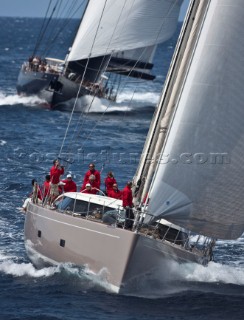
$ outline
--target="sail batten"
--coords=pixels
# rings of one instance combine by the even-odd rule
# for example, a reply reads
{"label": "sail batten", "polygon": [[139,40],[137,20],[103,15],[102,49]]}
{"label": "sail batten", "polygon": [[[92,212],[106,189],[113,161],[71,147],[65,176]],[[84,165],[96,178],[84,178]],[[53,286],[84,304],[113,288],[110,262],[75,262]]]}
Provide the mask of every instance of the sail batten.
{"label": "sail batten", "polygon": [[95,57],[133,49],[152,46],[165,41],[171,37],[176,29],[180,7],[183,0],[171,0],[167,1],[155,0],[136,0],[132,1],[124,0],[90,0],[83,18],[75,40],[67,61],[73,61]]}
{"label": "sail batten", "polygon": [[244,51],[244,39],[240,35],[244,27],[244,9],[242,0],[211,0],[206,8],[205,16],[197,38],[186,77],[174,112],[167,137],[163,146],[149,194],[150,199],[148,208],[149,214],[153,216],[152,221],[163,218],[195,232],[215,238],[226,239],[235,239],[241,236],[244,230],[244,181],[242,177],[243,173],[244,145],[244,128],[243,124],[244,114],[243,102],[244,98],[244,65],[243,61]]}

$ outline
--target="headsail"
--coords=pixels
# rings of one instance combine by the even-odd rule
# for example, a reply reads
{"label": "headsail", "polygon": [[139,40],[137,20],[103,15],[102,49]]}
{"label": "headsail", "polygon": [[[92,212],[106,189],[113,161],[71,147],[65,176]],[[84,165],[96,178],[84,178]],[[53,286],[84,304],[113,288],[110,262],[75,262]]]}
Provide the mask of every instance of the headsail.
{"label": "headsail", "polygon": [[187,73],[181,89],[181,93],[176,99],[176,106],[164,145],[163,145],[149,193],[149,213],[153,215],[153,221],[162,217],[176,224],[198,233],[217,238],[228,239],[238,238],[244,232],[244,187],[243,170],[244,148],[244,110],[243,106],[244,96],[244,64],[243,60],[244,52],[244,38],[240,36],[244,28],[244,11],[243,0],[209,0],[197,37]]}
{"label": "headsail", "polygon": [[73,61],[95,57],[106,55],[110,55],[112,53],[151,46],[165,41],[171,37],[176,29],[180,8],[183,0],[171,0],[167,1],[153,0],[90,0],[67,61]]}

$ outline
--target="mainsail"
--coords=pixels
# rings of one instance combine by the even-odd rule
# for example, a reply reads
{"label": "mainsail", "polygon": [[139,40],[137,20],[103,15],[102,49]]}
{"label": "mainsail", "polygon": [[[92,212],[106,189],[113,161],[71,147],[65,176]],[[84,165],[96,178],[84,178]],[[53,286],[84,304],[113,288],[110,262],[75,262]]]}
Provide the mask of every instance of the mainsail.
{"label": "mainsail", "polygon": [[244,230],[244,187],[243,170],[244,148],[244,110],[243,106],[244,96],[244,65],[243,61],[244,53],[244,38],[240,36],[244,28],[244,11],[243,0],[207,0],[205,4],[204,14],[199,28],[183,83],[179,94],[175,99],[175,107],[168,130],[166,138],[161,149],[156,169],[149,192],[149,200],[148,211],[154,221],[162,217],[176,224],[198,233],[216,238],[227,239],[234,239],[240,237]]}
{"label": "mainsail", "polygon": [[165,41],[173,35],[177,24],[180,8],[183,0],[173,0],[169,1],[153,0],[90,0],[88,4],[78,32],[68,57],[68,61],[73,61],[107,55],[118,52],[151,46]]}

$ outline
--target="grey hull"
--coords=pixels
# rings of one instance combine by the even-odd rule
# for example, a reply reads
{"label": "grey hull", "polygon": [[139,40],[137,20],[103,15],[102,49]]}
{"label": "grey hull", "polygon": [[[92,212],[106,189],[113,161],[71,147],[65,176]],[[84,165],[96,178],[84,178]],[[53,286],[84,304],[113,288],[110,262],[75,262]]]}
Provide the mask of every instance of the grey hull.
{"label": "grey hull", "polygon": [[142,276],[149,276],[159,269],[163,270],[166,278],[170,271],[170,263],[174,261],[179,263],[192,262],[201,262],[201,256],[182,247],[166,241],[153,239],[147,236],[127,230],[106,225],[101,222],[90,221],[86,219],[65,214],[30,203],[27,210],[25,222],[25,242],[28,255],[34,264],[38,265],[43,259],[53,264],[69,262],[79,266],[87,265],[90,270],[97,274],[102,270],[107,270],[107,283],[110,284],[112,291],[119,293],[128,291],[129,287],[138,280]]}
{"label": "grey hull", "polygon": [[[51,109],[58,109],[63,110],[66,102],[77,97],[77,95],[80,97],[85,95],[89,95],[91,94],[90,90],[89,90],[84,87],[79,88],[80,84],[70,80],[63,76],[64,75],[50,73],[38,72],[21,70],[18,77],[16,89],[18,94],[26,96],[35,95],[41,99],[45,100]],[[68,108],[72,111],[72,106]]]}

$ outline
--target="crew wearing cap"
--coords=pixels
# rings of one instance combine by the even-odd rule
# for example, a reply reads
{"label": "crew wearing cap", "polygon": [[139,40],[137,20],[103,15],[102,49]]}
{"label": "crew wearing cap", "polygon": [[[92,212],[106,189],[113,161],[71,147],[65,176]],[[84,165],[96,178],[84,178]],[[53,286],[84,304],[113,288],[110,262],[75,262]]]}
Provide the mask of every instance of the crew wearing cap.
{"label": "crew wearing cap", "polygon": [[94,192],[92,190],[91,184],[90,183],[86,183],[85,187],[82,191],[82,187],[80,191],[82,193],[90,194],[94,194]]}
{"label": "crew wearing cap", "polygon": [[75,192],[77,191],[77,187],[76,183],[72,180],[72,176],[71,174],[67,174],[66,179],[61,181],[62,183],[62,187],[64,192]]}

